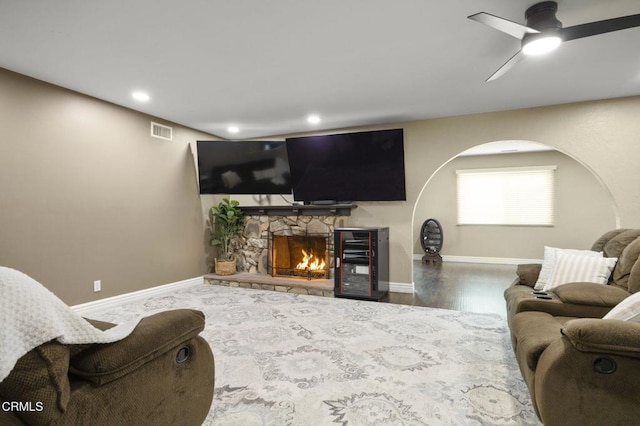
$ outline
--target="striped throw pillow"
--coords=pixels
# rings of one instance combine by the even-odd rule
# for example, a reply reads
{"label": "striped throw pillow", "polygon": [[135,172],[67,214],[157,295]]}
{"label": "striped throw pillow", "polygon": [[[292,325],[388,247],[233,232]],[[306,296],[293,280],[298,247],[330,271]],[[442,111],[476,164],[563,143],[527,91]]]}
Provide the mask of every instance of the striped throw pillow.
{"label": "striped throw pillow", "polygon": [[550,277],[556,262],[558,254],[562,253],[567,254],[576,254],[588,256],[603,257],[603,252],[597,252],[589,250],[568,249],[564,249],[547,246],[544,246],[543,263],[533,290],[543,290],[545,287]]}
{"label": "striped throw pillow", "polygon": [[571,254],[559,253],[554,267],[550,277],[543,290],[546,291],[552,289],[562,284],[574,282],[587,282],[601,284],[607,284],[612,271],[616,264],[617,258],[587,256],[575,254]]}

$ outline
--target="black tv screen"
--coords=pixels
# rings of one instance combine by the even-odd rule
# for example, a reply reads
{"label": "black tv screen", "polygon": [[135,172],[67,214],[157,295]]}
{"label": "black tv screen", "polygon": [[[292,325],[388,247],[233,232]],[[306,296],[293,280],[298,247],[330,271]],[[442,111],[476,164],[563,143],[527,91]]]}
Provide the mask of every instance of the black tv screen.
{"label": "black tv screen", "polygon": [[291,185],[286,146],[285,141],[197,141],[197,148],[200,194],[291,194]]}
{"label": "black tv screen", "polygon": [[406,201],[404,164],[403,129],[384,130],[319,136],[290,138],[286,140],[293,190],[295,200],[307,202],[324,201],[344,202],[353,201]]}

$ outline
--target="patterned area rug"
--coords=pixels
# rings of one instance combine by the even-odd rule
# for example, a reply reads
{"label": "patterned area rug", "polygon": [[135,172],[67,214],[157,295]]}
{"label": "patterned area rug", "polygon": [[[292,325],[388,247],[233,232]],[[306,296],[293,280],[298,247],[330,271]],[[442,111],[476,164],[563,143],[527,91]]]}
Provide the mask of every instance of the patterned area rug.
{"label": "patterned area rug", "polygon": [[207,324],[203,334],[212,347],[216,362],[216,387],[214,401],[205,425],[368,425],[539,425],[511,349],[505,319],[497,315],[479,314],[419,307],[206,285],[200,285],[88,316],[117,323],[147,311],[188,307],[201,310],[207,315]]}

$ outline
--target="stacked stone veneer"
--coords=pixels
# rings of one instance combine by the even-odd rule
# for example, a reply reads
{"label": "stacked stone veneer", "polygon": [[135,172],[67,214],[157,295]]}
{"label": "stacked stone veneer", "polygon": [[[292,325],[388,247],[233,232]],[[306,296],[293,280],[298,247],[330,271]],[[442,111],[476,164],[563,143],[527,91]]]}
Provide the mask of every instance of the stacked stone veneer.
{"label": "stacked stone veneer", "polygon": [[245,273],[240,273],[225,278],[215,275],[205,275],[205,280],[211,284],[232,287],[248,288],[300,294],[304,294],[329,297],[334,297],[333,285],[331,280],[315,280],[309,281],[301,279],[291,278],[286,278],[282,282],[276,283],[261,279],[260,277],[266,277],[271,278],[266,275],[262,275]]}
{"label": "stacked stone veneer", "polygon": [[[330,234],[330,240],[336,227],[345,227],[347,223],[347,216],[315,216],[307,215],[285,216],[252,215],[244,217],[244,230],[242,234],[236,251],[237,267],[239,271],[261,274],[270,274],[269,267],[270,263],[269,242],[269,236],[272,231],[283,235]],[[334,259],[333,244],[329,244],[328,250],[329,266],[331,273],[333,267]]]}

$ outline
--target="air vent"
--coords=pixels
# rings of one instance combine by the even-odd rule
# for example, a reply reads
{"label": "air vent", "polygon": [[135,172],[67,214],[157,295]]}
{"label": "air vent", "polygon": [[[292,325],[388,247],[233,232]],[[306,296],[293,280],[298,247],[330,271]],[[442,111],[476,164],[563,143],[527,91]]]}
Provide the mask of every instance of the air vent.
{"label": "air vent", "polygon": [[172,140],[172,128],[167,126],[162,125],[151,121],[151,136],[154,137],[167,140]]}

